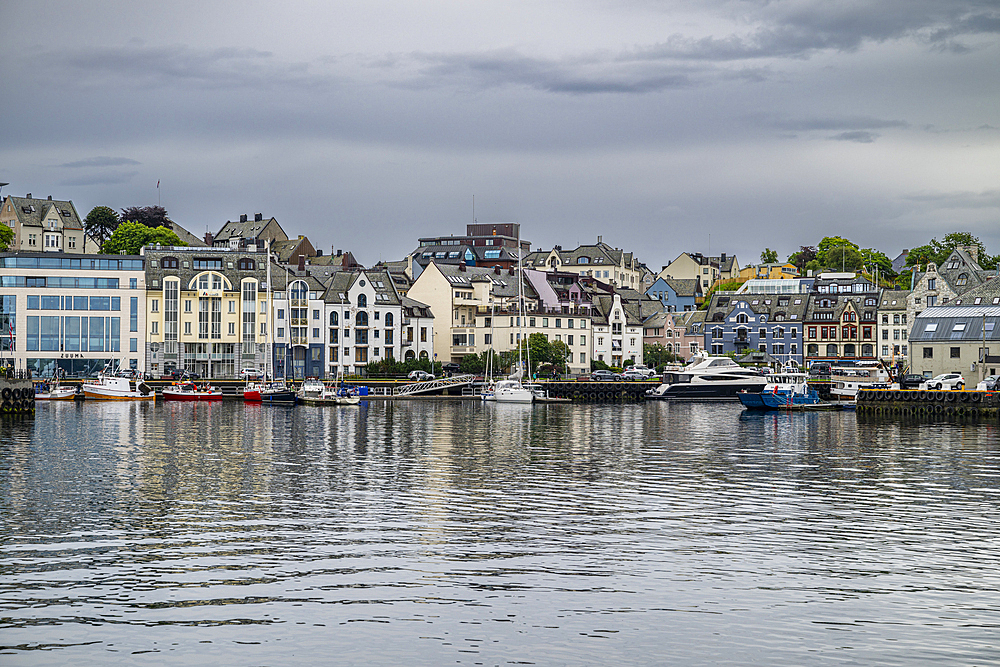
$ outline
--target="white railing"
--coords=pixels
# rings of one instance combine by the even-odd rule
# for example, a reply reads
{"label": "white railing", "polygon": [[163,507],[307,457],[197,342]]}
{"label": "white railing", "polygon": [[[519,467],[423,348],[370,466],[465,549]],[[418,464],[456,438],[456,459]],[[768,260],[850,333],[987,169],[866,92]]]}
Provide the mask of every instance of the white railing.
{"label": "white railing", "polygon": [[447,378],[443,378],[409,384],[395,389],[394,396],[406,396],[438,390],[444,388],[471,384],[477,376],[469,374]]}

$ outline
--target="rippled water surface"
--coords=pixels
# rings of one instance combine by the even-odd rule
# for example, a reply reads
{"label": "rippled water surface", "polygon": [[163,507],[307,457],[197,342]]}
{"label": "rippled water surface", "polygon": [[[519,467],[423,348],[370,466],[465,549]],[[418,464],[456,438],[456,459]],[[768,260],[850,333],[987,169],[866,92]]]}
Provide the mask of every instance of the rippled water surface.
{"label": "rippled water surface", "polygon": [[733,405],[487,405],[459,402],[414,401],[339,408],[172,404],[42,404],[34,421],[0,423],[0,664],[383,665],[567,664],[980,665],[1000,662],[1000,434],[995,424],[867,421],[850,413],[749,416]]}

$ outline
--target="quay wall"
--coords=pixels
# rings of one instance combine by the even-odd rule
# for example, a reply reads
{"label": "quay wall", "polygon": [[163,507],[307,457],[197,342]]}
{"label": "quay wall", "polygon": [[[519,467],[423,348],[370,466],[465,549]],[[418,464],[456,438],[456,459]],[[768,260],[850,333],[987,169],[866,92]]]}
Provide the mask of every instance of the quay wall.
{"label": "quay wall", "polygon": [[35,409],[34,386],[30,375],[22,370],[16,370],[4,369],[0,374],[0,415],[21,415],[34,413]]}
{"label": "quay wall", "polygon": [[1000,414],[1000,392],[975,391],[935,390],[867,390],[858,391],[856,410],[860,413],[877,414],[966,416],[996,419]]}

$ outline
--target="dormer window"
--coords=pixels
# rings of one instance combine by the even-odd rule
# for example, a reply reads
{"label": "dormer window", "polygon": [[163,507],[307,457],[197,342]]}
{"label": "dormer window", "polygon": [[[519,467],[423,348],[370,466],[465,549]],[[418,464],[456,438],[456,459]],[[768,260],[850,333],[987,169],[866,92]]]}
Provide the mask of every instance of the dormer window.
{"label": "dormer window", "polygon": [[961,273],[956,280],[956,286],[963,286],[967,285],[969,278],[968,274],[964,273]]}

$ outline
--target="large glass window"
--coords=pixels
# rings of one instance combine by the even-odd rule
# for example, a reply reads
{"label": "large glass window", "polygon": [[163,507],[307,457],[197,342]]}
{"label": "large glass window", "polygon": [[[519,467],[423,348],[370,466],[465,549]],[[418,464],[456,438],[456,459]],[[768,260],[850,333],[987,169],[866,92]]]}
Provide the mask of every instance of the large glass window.
{"label": "large glass window", "polygon": [[169,280],[164,282],[164,355],[178,355],[178,342],[179,294],[179,281]]}
{"label": "large glass window", "polygon": [[255,281],[245,281],[242,286],[242,334],[243,354],[252,353],[252,349],[255,342],[256,318],[257,284]]}
{"label": "large glass window", "polygon": [[130,332],[138,332],[138,297],[130,297]]}
{"label": "large glass window", "polygon": [[60,345],[60,316],[42,316],[40,319],[40,350],[45,351],[59,351]]}

